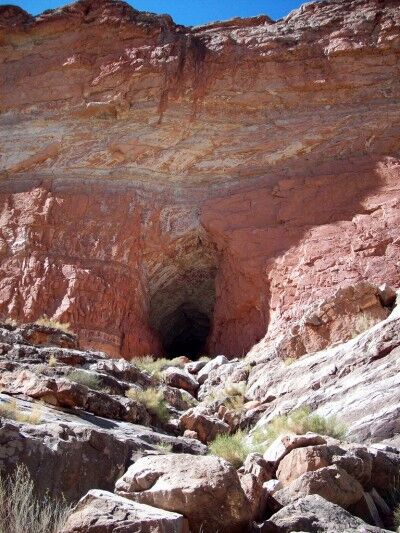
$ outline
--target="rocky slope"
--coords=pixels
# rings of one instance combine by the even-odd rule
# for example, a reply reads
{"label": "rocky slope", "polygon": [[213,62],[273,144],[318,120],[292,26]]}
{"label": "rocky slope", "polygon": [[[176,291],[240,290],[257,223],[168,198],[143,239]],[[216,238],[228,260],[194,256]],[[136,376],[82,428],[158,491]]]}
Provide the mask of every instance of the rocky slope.
{"label": "rocky slope", "polygon": [[[244,359],[230,360],[223,356],[195,362],[183,357],[157,365],[146,360],[111,359],[104,353],[76,349],[77,336],[38,324],[0,325],[0,464],[3,475],[11,475],[20,464],[27,466],[39,495],[49,491],[52,498],[62,495],[74,505],[59,533],[103,533],[120,532],[177,533],[245,532],[284,533],[291,531],[320,532],[379,532],[394,528],[393,513],[397,501],[400,465],[399,306],[388,317],[346,343],[287,362],[276,353],[250,354]],[[224,447],[214,445],[225,435]]]}
{"label": "rocky slope", "polygon": [[179,27],[168,17],[141,13],[117,0],[80,0],[74,4],[33,17],[16,7],[0,5],[0,143],[1,161],[0,310],[3,316],[28,321],[47,315],[72,324],[83,346],[104,350],[113,355],[224,353],[228,356],[241,356],[266,335],[271,341],[292,327],[309,304],[331,297],[336,290],[363,280],[399,285],[397,227],[399,220],[399,73],[400,13],[398,0],[333,0],[307,4],[276,23],[266,17],[224,22],[196,28]]}

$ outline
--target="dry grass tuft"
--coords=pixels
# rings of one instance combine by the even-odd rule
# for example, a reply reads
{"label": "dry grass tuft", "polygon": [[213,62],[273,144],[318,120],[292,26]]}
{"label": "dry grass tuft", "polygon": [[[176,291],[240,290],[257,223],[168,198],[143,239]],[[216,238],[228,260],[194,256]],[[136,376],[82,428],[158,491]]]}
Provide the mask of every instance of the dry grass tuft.
{"label": "dry grass tuft", "polygon": [[130,362],[141,370],[146,372],[150,374],[158,379],[162,379],[162,371],[171,366],[183,368],[184,364],[183,364],[181,359],[177,358],[170,360],[163,358],[157,359],[150,355],[137,358],[132,358]]}
{"label": "dry grass tuft", "polygon": [[157,450],[161,452],[163,454],[167,454],[172,453],[173,448],[171,443],[161,442],[155,446]]}
{"label": "dry grass tuft", "polygon": [[54,501],[47,495],[43,498],[38,498],[35,493],[35,486],[26,467],[19,464],[12,476],[7,479],[0,477],[0,533],[56,533],[61,530],[66,521],[67,517],[72,508],[66,504],[64,500]]}
{"label": "dry grass tuft", "polygon": [[149,388],[142,390],[131,388],[126,392],[126,396],[131,399],[135,401],[143,404],[149,412],[153,414],[162,422],[168,422],[170,416],[167,407],[163,392],[155,388]]}
{"label": "dry grass tuft", "polygon": [[71,329],[70,328],[70,324],[68,323],[62,323],[56,320],[48,318],[47,316],[43,316],[43,317],[39,319],[34,323],[41,326],[52,328],[55,329],[62,331],[66,333],[73,333]]}
{"label": "dry grass tuft", "polygon": [[228,461],[238,469],[242,465],[248,454],[254,451],[248,443],[248,436],[244,431],[240,430],[231,435],[225,434],[218,435],[214,441],[209,444],[209,453],[220,457]]}
{"label": "dry grass tuft", "polygon": [[12,420],[23,423],[36,424],[34,425],[41,423],[42,415],[42,411],[41,404],[33,404],[32,408],[30,412],[25,412],[19,408],[15,399],[11,399],[10,401],[1,403],[0,406],[0,417]]}
{"label": "dry grass tuft", "polygon": [[90,372],[82,370],[72,370],[67,376],[72,382],[78,383],[87,387],[94,390],[100,390],[102,387],[101,380],[97,374]]}
{"label": "dry grass tuft", "polygon": [[258,429],[252,435],[254,440],[259,443],[266,442],[270,442],[274,440],[280,435],[287,433],[302,434],[309,432],[313,432],[322,435],[329,436],[341,440],[345,439],[347,432],[346,426],[335,417],[330,417],[326,418],[319,415],[312,414],[310,407],[301,407],[285,415],[281,415],[276,417],[268,424],[264,430]]}

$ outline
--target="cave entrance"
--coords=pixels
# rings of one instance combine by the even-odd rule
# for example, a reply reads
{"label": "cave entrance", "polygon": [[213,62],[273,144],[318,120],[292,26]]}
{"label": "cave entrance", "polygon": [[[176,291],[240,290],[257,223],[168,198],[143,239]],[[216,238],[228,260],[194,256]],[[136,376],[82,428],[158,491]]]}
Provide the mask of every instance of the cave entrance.
{"label": "cave entrance", "polygon": [[163,333],[162,343],[167,357],[172,358],[177,356],[184,355],[192,359],[195,359],[206,353],[206,342],[210,332],[211,321],[209,316],[200,310],[192,303],[184,303],[172,312],[168,320],[168,324]]}
{"label": "cave entrance", "polygon": [[217,271],[217,262],[215,249],[202,234],[191,235],[174,243],[175,247],[174,252],[163,258],[153,271],[153,275],[149,281],[150,295],[150,324],[153,330],[157,333],[163,348],[163,355],[171,359],[183,355],[195,360],[200,356],[208,354],[208,339],[211,333],[215,300],[215,279]]}

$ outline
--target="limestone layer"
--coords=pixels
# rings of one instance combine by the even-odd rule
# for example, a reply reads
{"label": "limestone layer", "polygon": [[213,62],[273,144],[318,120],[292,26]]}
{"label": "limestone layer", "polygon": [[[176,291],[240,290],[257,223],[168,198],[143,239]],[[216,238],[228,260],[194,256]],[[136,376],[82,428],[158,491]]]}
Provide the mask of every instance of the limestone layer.
{"label": "limestone layer", "polygon": [[308,4],[276,23],[267,17],[240,19],[193,28],[176,25],[170,17],[141,13],[117,0],[83,0],[34,18],[15,6],[0,6],[0,314],[28,322],[45,315],[71,324],[82,344],[127,357],[188,351],[241,356],[265,335],[271,340],[300,318],[309,304],[328,298],[338,289],[366,280],[376,284],[386,282],[399,286],[400,160],[400,0],[329,0]]}

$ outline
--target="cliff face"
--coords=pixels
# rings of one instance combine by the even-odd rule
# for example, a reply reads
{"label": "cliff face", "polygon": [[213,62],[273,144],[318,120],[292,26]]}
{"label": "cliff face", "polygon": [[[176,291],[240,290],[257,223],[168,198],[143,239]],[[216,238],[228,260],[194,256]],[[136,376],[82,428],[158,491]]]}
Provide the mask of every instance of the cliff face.
{"label": "cliff face", "polygon": [[34,17],[13,6],[0,6],[0,221],[0,315],[21,320],[34,320],[45,314],[72,325],[82,345],[103,349],[114,355],[223,353],[241,356],[263,337],[270,340],[301,317],[309,303],[330,297],[337,289],[364,280],[400,284],[398,227],[400,222],[400,75],[400,2],[396,0],[331,0],[308,4],[277,23],[263,17],[190,28],[175,25],[169,17],[139,13],[121,1],[81,0],[69,6]]}

